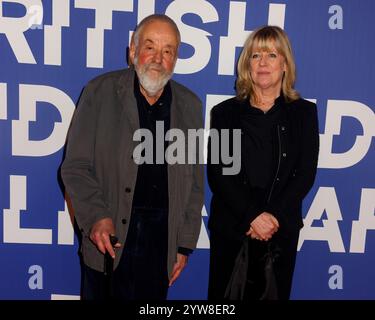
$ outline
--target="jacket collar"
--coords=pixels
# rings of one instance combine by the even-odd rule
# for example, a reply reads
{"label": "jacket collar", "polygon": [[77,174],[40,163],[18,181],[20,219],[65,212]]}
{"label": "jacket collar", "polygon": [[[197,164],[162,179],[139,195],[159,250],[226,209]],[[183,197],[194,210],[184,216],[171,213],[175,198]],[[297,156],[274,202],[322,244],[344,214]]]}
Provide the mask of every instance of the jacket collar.
{"label": "jacket collar", "polygon": [[121,119],[127,118],[131,127],[133,131],[137,130],[140,126],[139,123],[139,119],[136,99],[134,93],[134,88],[133,84],[134,82],[135,72],[134,67],[130,66],[129,68],[124,70],[119,78],[117,82],[117,86],[116,91],[122,108],[121,113]]}

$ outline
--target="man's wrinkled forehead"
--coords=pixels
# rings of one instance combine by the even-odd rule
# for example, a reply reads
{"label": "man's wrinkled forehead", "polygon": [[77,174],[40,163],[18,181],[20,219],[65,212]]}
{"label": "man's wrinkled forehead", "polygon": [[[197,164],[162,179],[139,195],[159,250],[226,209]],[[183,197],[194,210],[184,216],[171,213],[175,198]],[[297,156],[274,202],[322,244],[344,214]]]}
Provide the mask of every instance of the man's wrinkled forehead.
{"label": "man's wrinkled forehead", "polygon": [[180,41],[178,29],[173,25],[167,21],[158,19],[154,19],[150,20],[145,23],[141,26],[140,27],[138,31],[138,37],[143,39],[143,41],[147,40],[151,40],[148,35],[151,33],[155,32],[159,32],[160,35],[162,30],[165,36],[165,37],[169,37],[174,38],[174,42],[175,41],[177,46],[179,46]]}

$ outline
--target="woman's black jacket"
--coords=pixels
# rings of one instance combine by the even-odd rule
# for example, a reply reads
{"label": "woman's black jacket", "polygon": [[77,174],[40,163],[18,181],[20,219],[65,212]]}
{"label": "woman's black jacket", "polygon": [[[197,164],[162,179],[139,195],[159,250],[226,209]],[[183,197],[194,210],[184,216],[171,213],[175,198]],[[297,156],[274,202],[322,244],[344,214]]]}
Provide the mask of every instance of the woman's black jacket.
{"label": "woman's black jacket", "polygon": [[[209,142],[207,172],[209,185],[213,194],[208,225],[210,230],[239,240],[243,238],[250,225],[251,221],[264,211],[271,213],[278,219],[280,225],[279,232],[285,236],[291,233],[295,234],[303,226],[302,217],[302,201],[313,185],[316,173],[319,148],[319,138],[317,108],[315,104],[303,99],[298,100],[288,103],[283,100],[281,105],[282,111],[277,124],[277,146],[276,169],[265,205],[259,206],[256,196],[249,184],[242,164],[239,174],[233,175],[223,175],[223,162],[211,163],[211,157],[210,148],[212,144],[210,138]],[[241,105],[246,102],[233,98],[216,105],[211,112],[211,129],[241,129],[240,114]],[[233,147],[232,136],[229,140],[231,151]],[[242,163],[247,159],[241,159]]]}

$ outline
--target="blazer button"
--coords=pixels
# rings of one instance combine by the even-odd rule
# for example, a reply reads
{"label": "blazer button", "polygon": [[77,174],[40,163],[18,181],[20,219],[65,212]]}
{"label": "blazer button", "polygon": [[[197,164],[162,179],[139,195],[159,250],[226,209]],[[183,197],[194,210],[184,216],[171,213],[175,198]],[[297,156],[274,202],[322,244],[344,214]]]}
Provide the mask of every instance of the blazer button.
{"label": "blazer button", "polygon": [[126,224],[127,223],[127,219],[124,218],[121,220],[122,224]]}
{"label": "blazer button", "polygon": [[285,131],[285,126],[282,126],[281,129],[283,131]]}
{"label": "blazer button", "polygon": [[281,155],[285,158],[287,155],[288,154],[284,153]]}
{"label": "blazer button", "polygon": [[132,190],[128,187],[126,187],[125,190],[126,193],[130,193],[131,191]]}

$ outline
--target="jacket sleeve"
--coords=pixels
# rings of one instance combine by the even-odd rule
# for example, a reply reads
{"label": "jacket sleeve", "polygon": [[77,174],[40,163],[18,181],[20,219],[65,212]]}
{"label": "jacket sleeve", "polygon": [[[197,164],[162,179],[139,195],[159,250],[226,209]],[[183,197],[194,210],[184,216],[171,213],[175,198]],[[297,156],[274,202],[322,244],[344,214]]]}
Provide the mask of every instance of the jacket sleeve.
{"label": "jacket sleeve", "polygon": [[283,186],[282,191],[278,193],[276,197],[273,196],[264,210],[271,213],[281,220],[288,219],[288,208],[297,208],[300,204],[311,188],[314,182],[317,169],[318,156],[319,152],[319,135],[317,109],[315,104],[310,103],[301,113],[302,120],[301,125],[302,130],[299,157],[293,173],[288,176],[286,186]]}
{"label": "jacket sleeve", "polygon": [[193,180],[187,205],[183,218],[183,223],[178,236],[178,247],[183,248],[191,249],[195,249],[197,241],[199,236],[202,219],[202,209],[204,201],[204,172],[203,164],[194,164],[193,167]]}
{"label": "jacket sleeve", "polygon": [[[251,221],[253,221],[262,211],[256,204],[256,199],[253,199],[251,195],[251,191],[245,179],[241,179],[239,175],[224,175],[222,170],[226,167],[221,160],[221,129],[228,129],[232,130],[231,126],[227,124],[227,117],[214,106],[211,113],[211,130],[218,130],[219,142],[215,144],[218,147],[214,147],[210,135],[208,145],[208,155],[207,170],[208,182],[213,194],[226,204],[227,207],[231,209],[230,212],[226,212],[228,218],[237,220],[237,223],[239,231],[244,233],[249,229]],[[219,152],[219,163],[213,163],[211,155],[211,152]],[[233,143],[241,143],[236,141]]]}
{"label": "jacket sleeve", "polygon": [[77,108],[74,114],[69,132],[65,158],[61,168],[61,175],[68,195],[72,202],[75,218],[82,232],[88,235],[93,224],[100,219],[111,216],[107,205],[104,199],[103,193],[95,175],[94,164],[96,125],[98,118],[98,108],[93,102],[94,90],[89,83],[88,86],[84,89]]}
{"label": "jacket sleeve", "polygon": [[[202,210],[204,202],[204,164],[199,162],[198,156],[197,156],[196,163],[192,165],[192,179],[193,179],[189,194],[186,208],[183,217],[183,222],[180,228],[178,236],[178,248],[195,249],[199,236],[202,220]],[[197,99],[193,99],[197,101],[193,102],[194,116],[196,122],[194,126],[197,129],[201,129],[203,125],[202,110],[202,103]],[[199,143],[197,145],[196,155],[198,155],[201,147]]]}

